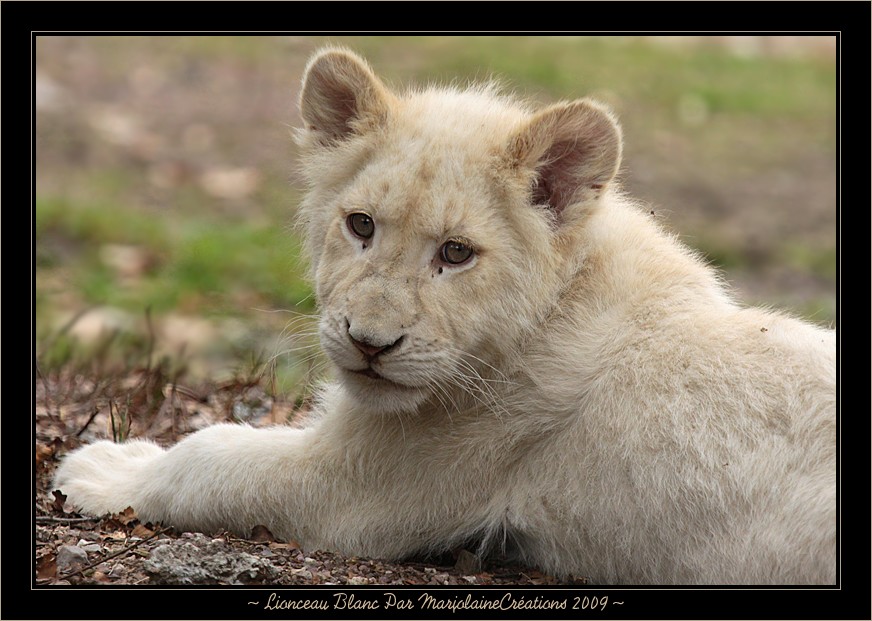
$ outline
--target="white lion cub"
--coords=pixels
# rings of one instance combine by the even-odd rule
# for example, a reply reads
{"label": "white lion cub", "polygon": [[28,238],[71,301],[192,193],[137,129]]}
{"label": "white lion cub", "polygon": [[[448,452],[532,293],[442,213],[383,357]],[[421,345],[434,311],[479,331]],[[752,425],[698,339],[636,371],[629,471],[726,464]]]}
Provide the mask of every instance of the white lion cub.
{"label": "white lion cub", "polygon": [[299,209],[321,310],[320,341],[335,366],[337,380],[324,388],[314,420],[305,428],[258,429],[225,423],[199,432],[167,450],[145,441],[98,442],[66,457],[55,482],[84,513],[100,514],[132,506],[143,519],[194,530],[230,529],[247,535],[259,523],[305,547],[396,559],[480,540],[482,553],[501,547],[548,572],[589,576],[597,583],[834,584],[836,575],[836,334],[775,312],[740,307],[726,292],[715,272],[620,193],[613,181],[621,160],[621,132],[611,112],[587,98],[534,110],[487,87],[389,91],[362,59],[347,51],[331,48],[314,55],[305,72],[300,103],[304,127],[297,133],[309,192]]}

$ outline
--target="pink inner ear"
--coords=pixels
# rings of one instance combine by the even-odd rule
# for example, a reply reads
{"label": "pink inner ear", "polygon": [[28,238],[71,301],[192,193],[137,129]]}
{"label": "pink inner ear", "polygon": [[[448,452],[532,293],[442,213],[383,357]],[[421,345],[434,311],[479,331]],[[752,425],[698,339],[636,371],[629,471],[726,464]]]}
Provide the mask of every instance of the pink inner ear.
{"label": "pink inner ear", "polygon": [[576,142],[565,141],[553,144],[542,158],[542,163],[537,170],[537,180],[532,192],[533,203],[539,205],[546,204],[559,219],[563,210],[575,199],[579,185],[584,182],[580,177],[585,153],[581,145]]}
{"label": "pink inner ear", "polygon": [[344,140],[356,133],[363,133],[370,122],[377,122],[388,109],[390,95],[361,59],[349,53],[338,51],[331,51],[323,54],[313,60],[304,77],[300,103],[302,117],[308,128],[322,134],[317,140],[326,143],[336,139]]}
{"label": "pink inner ear", "polygon": [[311,80],[313,89],[317,89],[321,96],[317,104],[312,106],[310,113],[314,118],[309,122],[312,129],[323,131],[332,137],[342,139],[352,132],[351,123],[358,113],[354,94],[350,91],[348,86],[339,82],[331,82],[320,76],[312,76]]}

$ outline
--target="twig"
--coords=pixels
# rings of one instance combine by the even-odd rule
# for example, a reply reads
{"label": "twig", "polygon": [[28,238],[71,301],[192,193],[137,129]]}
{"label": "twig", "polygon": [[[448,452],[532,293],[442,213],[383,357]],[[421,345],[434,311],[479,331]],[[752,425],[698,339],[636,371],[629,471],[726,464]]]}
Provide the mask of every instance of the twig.
{"label": "twig", "polygon": [[75,313],[69,321],[65,324],[43,344],[42,350],[37,357],[42,357],[46,354],[59,338],[63,336],[86,314],[91,311],[93,307],[87,307]]}
{"label": "twig", "polygon": [[95,517],[68,518],[49,516],[36,516],[35,521],[39,523],[74,523],[90,521],[99,521],[103,518]]}
{"label": "twig", "polygon": [[92,422],[96,416],[99,412],[99,408],[95,407],[93,412],[88,419],[81,429],[75,434],[75,437],[80,437],[81,435],[87,428]]}
{"label": "twig", "polygon": [[51,407],[51,403],[53,396],[46,377],[41,371],[37,358],[34,361],[35,368],[37,375],[41,380],[43,384],[45,395],[46,411],[50,418],[59,421],[61,420],[60,413],[52,414]]}
{"label": "twig", "polygon": [[174,378],[170,395],[171,426],[172,436],[173,442],[177,441],[177,420],[175,404],[176,402],[176,387],[175,378]]}
{"label": "twig", "polygon": [[107,556],[100,560],[67,574],[58,577],[58,579],[67,579],[75,575],[84,573],[84,572],[94,568],[107,561],[127,553],[150,540],[168,531],[168,527],[157,530],[148,537],[132,544],[119,551]]}
{"label": "twig", "polygon": [[128,391],[126,398],[126,405],[124,414],[121,418],[119,429],[119,435],[126,424],[126,429],[121,439],[122,442],[126,442],[130,435],[131,427],[132,422],[130,418],[131,406],[131,397]]}
{"label": "twig", "polygon": [[500,579],[517,578],[523,574],[516,571],[508,571],[510,572],[492,573],[491,576],[494,579]]}
{"label": "twig", "polygon": [[176,384],[175,379],[171,385],[171,389],[180,395],[194,400],[201,403],[208,403],[208,398],[190,388]]}
{"label": "twig", "polygon": [[439,563],[430,563],[414,561],[404,561],[402,565],[422,570],[427,569],[432,569],[438,572],[449,572],[455,569],[453,566],[449,566]]}
{"label": "twig", "polygon": [[215,392],[219,392],[231,389],[244,389],[256,386],[260,380],[245,379],[238,377],[219,383],[215,387]]}
{"label": "twig", "polygon": [[113,401],[111,398],[109,401],[109,409],[111,426],[113,439],[113,442],[117,443],[118,441],[116,432],[115,419],[113,411]]}
{"label": "twig", "polygon": [[151,372],[152,359],[155,342],[155,334],[151,316],[151,307],[150,305],[146,307],[145,312],[146,323],[149,336],[148,344],[146,370]]}

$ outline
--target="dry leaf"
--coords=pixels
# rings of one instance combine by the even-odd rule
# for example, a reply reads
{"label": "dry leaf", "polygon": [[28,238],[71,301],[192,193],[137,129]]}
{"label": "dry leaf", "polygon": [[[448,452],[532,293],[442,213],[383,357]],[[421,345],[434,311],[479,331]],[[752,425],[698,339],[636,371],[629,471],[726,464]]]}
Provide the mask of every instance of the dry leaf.
{"label": "dry leaf", "polygon": [[39,466],[45,461],[53,457],[54,453],[54,449],[50,446],[39,444],[36,449],[36,465]]}
{"label": "dry leaf", "polygon": [[275,538],[266,526],[262,525],[257,525],[253,527],[250,539],[252,541],[262,543],[274,542]]}
{"label": "dry leaf", "polygon": [[132,531],[132,536],[139,537],[144,539],[149,537],[153,535],[155,532],[141,524],[137,524]]}
{"label": "dry leaf", "polygon": [[115,516],[120,523],[126,526],[133,522],[139,520],[135,512],[132,507],[128,507]]}
{"label": "dry leaf", "polygon": [[51,579],[56,577],[57,571],[56,556],[53,554],[49,554],[37,560],[36,569],[37,579],[43,580],[44,579]]}
{"label": "dry leaf", "polygon": [[[123,530],[124,526],[116,517],[111,516],[104,519],[101,524],[103,529],[115,531],[115,533],[121,533],[120,539],[126,539],[127,535]],[[115,538],[115,534],[111,537]]]}
{"label": "dry leaf", "polygon": [[291,540],[287,543],[271,542],[269,544],[270,549],[286,550],[301,550],[300,544],[295,540]]}
{"label": "dry leaf", "polygon": [[60,490],[53,490],[52,494],[54,498],[53,507],[57,512],[64,513],[64,509],[67,498]]}

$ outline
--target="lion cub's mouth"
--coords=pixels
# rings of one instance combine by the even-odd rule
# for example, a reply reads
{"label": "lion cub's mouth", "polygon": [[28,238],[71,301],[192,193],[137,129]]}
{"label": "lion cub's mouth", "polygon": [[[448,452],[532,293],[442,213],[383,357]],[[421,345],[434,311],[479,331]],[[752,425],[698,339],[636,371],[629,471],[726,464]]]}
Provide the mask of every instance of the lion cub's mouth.
{"label": "lion cub's mouth", "polygon": [[370,366],[365,369],[361,370],[354,370],[351,372],[361,375],[365,376],[369,378],[379,380],[390,381],[385,378],[373,369]]}
{"label": "lion cub's mouth", "polygon": [[407,390],[415,390],[410,386],[404,385],[386,377],[380,374],[371,367],[366,367],[368,368],[358,370],[344,369],[355,376],[362,376],[367,378],[375,383],[375,385]]}

